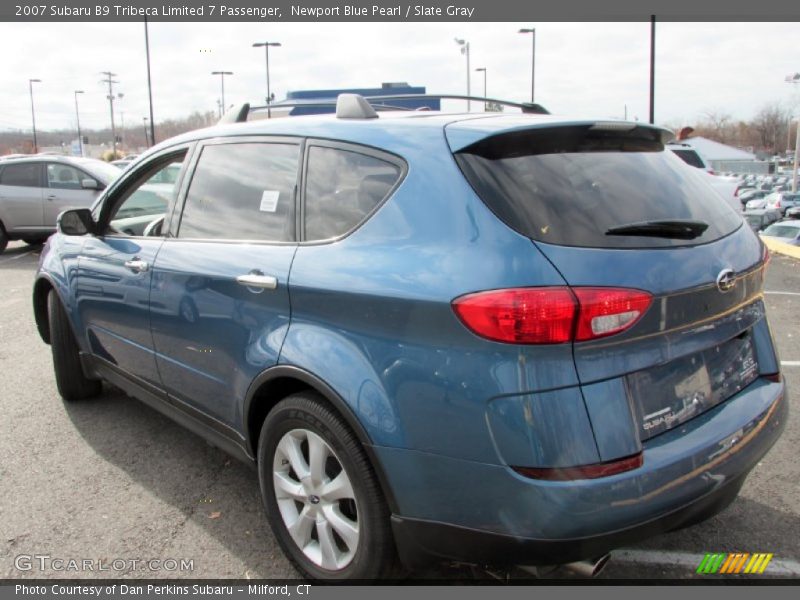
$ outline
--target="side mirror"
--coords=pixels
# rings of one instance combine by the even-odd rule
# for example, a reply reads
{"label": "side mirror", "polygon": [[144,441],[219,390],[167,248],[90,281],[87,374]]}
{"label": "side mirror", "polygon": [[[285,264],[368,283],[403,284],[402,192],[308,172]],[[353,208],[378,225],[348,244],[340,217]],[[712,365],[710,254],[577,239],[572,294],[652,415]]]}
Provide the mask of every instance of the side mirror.
{"label": "side mirror", "polygon": [[62,212],[57,219],[57,229],[59,233],[71,236],[80,236],[90,233],[94,233],[96,225],[92,218],[91,211],[85,207],[80,209],[72,209]]}
{"label": "side mirror", "polygon": [[81,188],[84,189],[96,190],[101,188],[100,184],[94,179],[90,178],[85,178],[81,180]]}

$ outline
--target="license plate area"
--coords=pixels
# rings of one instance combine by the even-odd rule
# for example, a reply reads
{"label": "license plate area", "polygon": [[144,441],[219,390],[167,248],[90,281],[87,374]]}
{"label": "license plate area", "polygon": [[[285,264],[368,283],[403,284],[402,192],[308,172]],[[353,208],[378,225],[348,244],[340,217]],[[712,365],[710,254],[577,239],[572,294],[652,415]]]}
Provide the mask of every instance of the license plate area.
{"label": "license plate area", "polygon": [[746,387],[758,377],[758,367],[750,333],[748,330],[735,338],[706,350],[648,369],[626,376],[626,384],[633,408],[641,439],[646,440],[671,429],[723,402]]}

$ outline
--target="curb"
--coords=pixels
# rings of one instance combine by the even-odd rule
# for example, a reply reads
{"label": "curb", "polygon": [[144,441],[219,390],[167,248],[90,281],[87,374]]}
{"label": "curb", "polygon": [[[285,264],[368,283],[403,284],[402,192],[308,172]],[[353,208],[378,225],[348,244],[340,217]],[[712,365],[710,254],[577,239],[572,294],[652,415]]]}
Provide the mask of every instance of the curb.
{"label": "curb", "polygon": [[764,237],[760,237],[771,252],[790,256],[796,259],[800,259],[800,247],[792,245],[772,239]]}

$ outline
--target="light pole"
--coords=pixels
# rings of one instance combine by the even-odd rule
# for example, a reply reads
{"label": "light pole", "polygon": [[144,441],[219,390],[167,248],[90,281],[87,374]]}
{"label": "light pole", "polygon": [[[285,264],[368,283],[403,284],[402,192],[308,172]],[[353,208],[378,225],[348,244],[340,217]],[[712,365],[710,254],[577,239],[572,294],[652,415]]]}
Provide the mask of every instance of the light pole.
{"label": "light pole", "polygon": [[83,157],[84,155],[82,136],[81,131],[79,118],[78,99],[78,94],[82,94],[85,92],[81,90],[74,90],[75,105],[76,115],[77,128],[79,144],[80,156]]}
{"label": "light pole", "polygon": [[531,103],[535,102],[534,101],[535,93],[535,59],[536,37],[536,28],[523,28],[519,29],[519,34],[532,34],[532,50],[531,73]]}
{"label": "light pole", "polygon": [[36,131],[35,114],[33,97],[32,84],[41,82],[41,79],[29,79],[29,85],[31,105],[32,118],[33,132],[33,144],[34,154],[38,153],[38,147]]}
{"label": "light pole", "polygon": [[[483,94],[484,98],[488,98],[487,91],[487,69],[484,67],[474,69],[477,72],[483,72],[484,80],[484,85]],[[484,111],[488,110],[487,109],[487,104],[485,100],[484,107]]]}
{"label": "light pole", "polygon": [[220,75],[221,81],[221,99],[220,116],[224,115],[225,109],[225,95],[224,79],[226,75],[233,75],[233,72],[227,71],[214,71],[210,73],[213,75]]}
{"label": "light pole", "polygon": [[[798,185],[798,154],[800,154],[800,120],[794,119],[798,121],[795,126],[796,128],[796,136],[792,178],[792,192],[796,194]],[[800,73],[794,73],[794,74],[786,76],[785,81],[789,83],[797,84],[800,83]],[[790,127],[791,125],[791,119],[790,121]]]}
{"label": "light pole", "polygon": [[266,98],[268,111],[268,118],[271,118],[271,108],[270,106],[272,97],[270,89],[269,55],[269,47],[280,47],[282,43],[276,42],[265,42],[259,43],[252,43],[253,47],[265,47],[266,65],[266,74],[267,96]]}
{"label": "light pole", "polygon": [[145,145],[146,147],[150,147],[150,143],[149,141],[147,125],[148,121],[148,117],[143,117],[143,125],[145,140]]}
{"label": "light pole", "polygon": [[[467,89],[467,96],[471,96],[470,75],[470,47],[469,42],[463,39],[455,38],[456,43],[461,46],[461,53],[466,56]],[[467,103],[467,112],[470,112],[471,106],[470,100],[468,98]]]}

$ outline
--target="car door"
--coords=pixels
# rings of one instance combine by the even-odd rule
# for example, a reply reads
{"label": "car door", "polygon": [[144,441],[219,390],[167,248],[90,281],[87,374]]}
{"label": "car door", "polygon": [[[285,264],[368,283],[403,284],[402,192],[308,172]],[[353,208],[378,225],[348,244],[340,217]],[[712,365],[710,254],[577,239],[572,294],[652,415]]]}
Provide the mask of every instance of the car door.
{"label": "car door", "polygon": [[[99,194],[102,186],[96,179],[77,168],[60,162],[46,162],[45,167],[45,176],[47,187],[44,191],[43,216],[45,226],[55,228],[58,215],[65,210],[75,208],[87,208],[91,206]],[[92,189],[83,189],[83,180],[93,180],[96,187]]]}
{"label": "car door", "polygon": [[139,382],[160,388],[150,328],[149,298],[152,281],[152,267],[164,239],[160,225],[173,208],[180,180],[175,181],[171,195],[164,193],[159,197],[151,193],[149,182],[166,170],[182,164],[190,147],[184,146],[165,151],[137,168],[109,190],[98,216],[99,235],[88,236],[81,251],[77,279],[75,283],[78,323],[92,353],[107,366]]}
{"label": "car door", "polygon": [[180,218],[174,220],[154,265],[151,304],[152,327],[158,368],[164,386],[174,403],[194,415],[204,414],[212,426],[233,427],[240,421],[240,404],[251,381],[266,368],[276,363],[290,320],[288,276],[296,248],[296,195],[301,149],[300,140],[258,137],[209,141],[198,147]]}
{"label": "car door", "polygon": [[23,234],[27,231],[35,232],[43,229],[43,213],[42,162],[25,161],[4,165],[0,177],[0,217],[6,230],[12,232]]}

